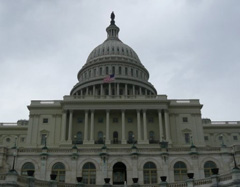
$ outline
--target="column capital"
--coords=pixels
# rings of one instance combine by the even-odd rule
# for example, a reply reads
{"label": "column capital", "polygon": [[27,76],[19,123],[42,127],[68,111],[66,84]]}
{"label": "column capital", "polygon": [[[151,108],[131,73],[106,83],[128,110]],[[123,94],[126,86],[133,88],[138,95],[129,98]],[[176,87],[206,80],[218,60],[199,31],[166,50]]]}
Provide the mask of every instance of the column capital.
{"label": "column capital", "polygon": [[169,113],[169,110],[167,109],[162,110],[165,112],[163,113]]}
{"label": "column capital", "polygon": [[89,112],[89,109],[86,109],[84,110],[86,114],[87,113]]}
{"label": "column capital", "polygon": [[136,109],[137,112],[140,112],[142,110],[140,109]]}
{"label": "column capital", "polygon": [[110,109],[106,109],[106,112],[109,113],[110,111]]}
{"label": "column capital", "polygon": [[126,110],[125,109],[121,109],[121,112],[125,112]]}
{"label": "column capital", "polygon": [[95,110],[96,109],[91,109],[91,113],[93,113]]}

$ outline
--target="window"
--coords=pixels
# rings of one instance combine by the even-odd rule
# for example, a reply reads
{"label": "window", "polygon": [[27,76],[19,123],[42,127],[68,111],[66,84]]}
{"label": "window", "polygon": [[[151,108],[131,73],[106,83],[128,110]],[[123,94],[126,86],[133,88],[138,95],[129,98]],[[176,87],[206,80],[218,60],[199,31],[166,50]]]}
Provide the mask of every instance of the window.
{"label": "window", "polygon": [[119,74],[121,75],[122,74],[122,70],[120,66],[119,68]]}
{"label": "window", "polygon": [[178,163],[177,161],[174,165],[174,177],[175,181],[183,181],[187,180],[188,176],[187,178],[187,168],[185,163],[180,161]]}
{"label": "window", "polygon": [[96,69],[94,69],[94,78],[96,75]]}
{"label": "window", "polygon": [[136,77],[138,77],[138,70],[136,70]]}
{"label": "window", "polygon": [[112,74],[115,74],[115,67],[113,65],[112,70]]}
{"label": "window", "polygon": [[80,116],[77,120],[78,123],[83,123],[83,118],[81,117]]}
{"label": "window", "polygon": [[238,137],[237,136],[233,136],[233,140],[237,141],[238,139]]}
{"label": "window", "polygon": [[129,68],[125,67],[125,75],[128,75],[128,69]]}
{"label": "window", "polygon": [[128,123],[133,123],[133,120],[130,116],[128,119]]}
{"label": "window", "polygon": [[118,133],[119,132],[115,131],[113,133],[113,144],[118,144]]}
{"label": "window", "polygon": [[96,143],[101,144],[105,143],[104,142],[103,136],[103,132],[101,131],[99,131],[98,134],[98,139]]}
{"label": "window", "polygon": [[205,177],[210,177],[212,174],[211,168],[212,169],[217,167],[215,163],[212,161],[207,161],[204,165],[204,171]]}
{"label": "window", "polygon": [[98,123],[103,123],[104,119],[103,121],[103,117],[99,117],[98,119]]}
{"label": "window", "polygon": [[110,74],[109,73],[108,67],[106,67],[106,75]]}
{"label": "window", "polygon": [[6,138],[6,142],[10,142],[12,140],[10,138]]}
{"label": "window", "polygon": [[204,140],[207,141],[209,140],[208,136],[204,136]]}
{"label": "window", "polygon": [[155,136],[154,138],[155,134],[154,136],[154,131],[150,131],[149,134],[149,142],[151,143],[155,143]]}
{"label": "window", "polygon": [[78,144],[82,144],[83,137],[82,136],[82,132],[80,131],[78,132],[77,133],[77,137],[76,141],[78,141],[76,143]]}
{"label": "window", "polygon": [[44,145],[46,140],[47,134],[41,134],[41,145]]}
{"label": "window", "polygon": [[34,166],[31,162],[28,162],[26,163],[22,166],[21,173],[22,176],[28,176],[27,172],[31,170],[34,171],[35,171],[35,167]]}
{"label": "window", "polygon": [[48,123],[48,118],[43,118],[43,123]]}
{"label": "window", "polygon": [[83,183],[86,184],[95,184],[96,182],[96,169],[94,164],[89,162],[85,164],[84,165],[82,171]]}
{"label": "window", "polygon": [[131,76],[133,76],[133,69],[131,67]]}
{"label": "window", "polygon": [[116,117],[113,118],[113,123],[118,123],[118,118]]}
{"label": "window", "polygon": [[149,117],[148,120],[149,123],[153,123],[154,122],[154,118],[153,117]]}
{"label": "window", "polygon": [[218,138],[220,142],[221,140],[222,142],[223,137],[221,134]]}
{"label": "window", "polygon": [[187,117],[183,117],[182,120],[182,121],[186,123],[187,121],[188,123],[188,118]]}
{"label": "window", "polygon": [[185,133],[184,136],[186,145],[187,144],[191,143],[190,142],[190,134],[189,133]]}
{"label": "window", "polygon": [[100,72],[100,75],[102,75],[102,67],[100,67],[100,71],[99,69]]}
{"label": "window", "polygon": [[134,136],[132,131],[129,131],[128,134],[128,142],[129,144],[133,143],[134,139]]}
{"label": "window", "polygon": [[22,136],[20,140],[22,141],[20,142],[22,142],[26,141],[25,140],[24,136],[23,138]]}
{"label": "window", "polygon": [[57,162],[59,163],[54,164],[52,168],[52,174],[56,174],[57,176],[56,180],[59,182],[65,182],[65,167],[63,163]]}
{"label": "window", "polygon": [[157,170],[156,165],[152,162],[146,162],[148,163],[144,164],[143,172],[144,178],[144,184],[156,184],[157,182]]}

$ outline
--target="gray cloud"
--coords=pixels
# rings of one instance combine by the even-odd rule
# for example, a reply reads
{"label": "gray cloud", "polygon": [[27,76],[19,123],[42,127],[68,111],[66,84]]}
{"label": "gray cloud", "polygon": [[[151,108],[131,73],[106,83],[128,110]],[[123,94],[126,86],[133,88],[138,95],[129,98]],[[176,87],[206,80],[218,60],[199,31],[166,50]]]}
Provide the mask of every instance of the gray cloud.
{"label": "gray cloud", "polygon": [[116,17],[116,23],[120,28],[120,39],[135,50],[143,63],[150,73],[150,81],[156,88],[159,94],[167,94],[169,99],[193,98],[199,99],[204,106],[202,110],[203,117],[209,117],[213,120],[239,120],[240,113],[238,109],[240,102],[238,96],[240,91],[239,84],[239,63],[240,55],[239,50],[240,40],[239,36],[240,30],[239,20],[240,16],[240,2],[236,0],[223,1],[216,0],[210,1],[206,0],[164,1],[153,0],[148,2],[136,0],[130,1],[114,1],[106,0],[78,1],[74,0],[68,1],[59,0],[47,1],[2,1],[0,3],[0,68],[1,72],[0,77],[0,121],[5,122],[9,121],[13,122],[23,118],[28,119],[28,111],[26,106],[30,104],[30,100],[59,99],[68,94],[77,81],[76,75],[78,71],[84,64],[91,50],[105,40],[106,36],[105,28],[109,25],[111,11],[115,11]]}

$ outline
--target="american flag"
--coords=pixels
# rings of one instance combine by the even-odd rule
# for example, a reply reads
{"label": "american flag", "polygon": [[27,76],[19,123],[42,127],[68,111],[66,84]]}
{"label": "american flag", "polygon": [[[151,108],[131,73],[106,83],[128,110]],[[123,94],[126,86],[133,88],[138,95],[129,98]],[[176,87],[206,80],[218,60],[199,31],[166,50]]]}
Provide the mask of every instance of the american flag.
{"label": "american flag", "polygon": [[105,77],[103,81],[105,82],[103,83],[108,83],[113,81],[114,79],[115,81],[115,75],[114,74],[110,74],[112,75],[107,75],[109,76]]}

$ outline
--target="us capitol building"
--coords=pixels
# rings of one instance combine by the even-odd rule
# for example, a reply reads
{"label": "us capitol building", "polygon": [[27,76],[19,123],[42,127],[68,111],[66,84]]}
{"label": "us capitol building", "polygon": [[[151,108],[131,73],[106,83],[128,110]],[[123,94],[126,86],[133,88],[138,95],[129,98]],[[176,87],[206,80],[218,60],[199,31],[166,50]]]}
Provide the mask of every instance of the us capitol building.
{"label": "us capitol building", "polygon": [[112,12],[110,24],[107,28],[107,39],[93,50],[88,57],[86,62],[77,74],[78,82],[70,91],[70,95],[64,96],[62,100],[55,100],[47,101],[35,100],[28,106],[29,112],[29,120],[19,120],[16,124],[0,123],[0,186],[14,185],[23,186],[76,186],[78,181],[78,185],[83,186],[113,185],[158,186],[170,186],[174,187],[181,186],[238,186],[240,178],[239,170],[240,158],[240,121],[213,121],[201,118],[202,105],[198,99],[184,100],[167,99],[167,95],[158,95],[153,85],[148,81],[150,76],[148,71],[141,62],[134,50],[119,39],[119,28],[115,24],[115,16]]}

